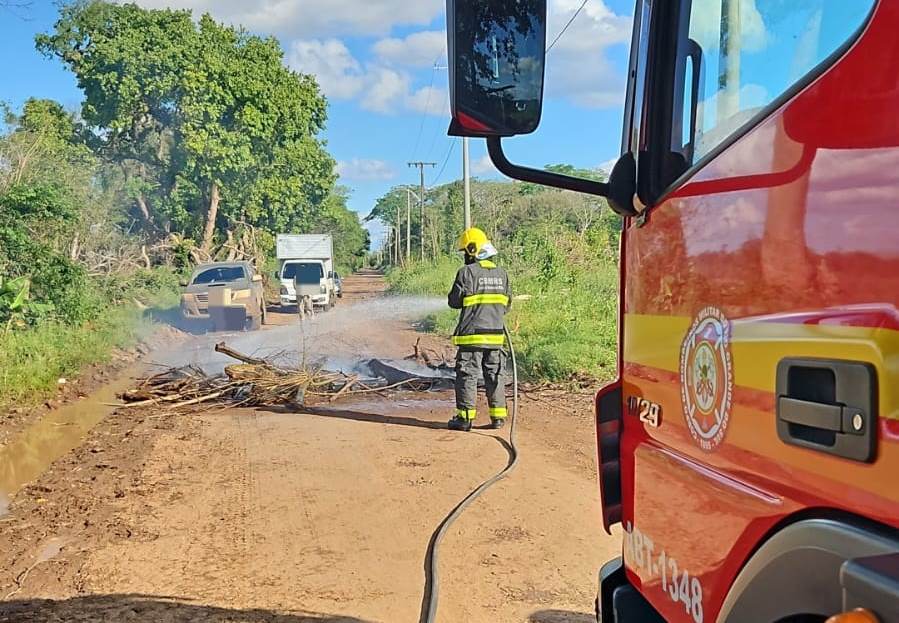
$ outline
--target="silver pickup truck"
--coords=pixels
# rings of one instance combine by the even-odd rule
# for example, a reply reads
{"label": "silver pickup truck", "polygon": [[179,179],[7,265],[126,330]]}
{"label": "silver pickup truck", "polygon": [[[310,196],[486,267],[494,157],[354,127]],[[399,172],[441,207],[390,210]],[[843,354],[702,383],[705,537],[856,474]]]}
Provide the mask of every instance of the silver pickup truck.
{"label": "silver pickup truck", "polygon": [[181,312],[185,319],[195,319],[210,320],[216,329],[230,328],[237,324],[250,329],[259,329],[266,320],[266,310],[262,279],[249,262],[216,262],[197,266],[185,287],[181,297]]}

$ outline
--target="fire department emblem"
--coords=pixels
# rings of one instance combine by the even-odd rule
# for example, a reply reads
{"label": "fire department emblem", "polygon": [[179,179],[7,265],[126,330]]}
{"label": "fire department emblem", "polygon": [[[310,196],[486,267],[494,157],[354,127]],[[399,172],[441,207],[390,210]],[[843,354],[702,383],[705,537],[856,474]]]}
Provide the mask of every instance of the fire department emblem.
{"label": "fire department emblem", "polygon": [[730,348],[731,334],[730,323],[719,309],[708,307],[699,312],[683,341],[680,359],[680,373],[682,404],[687,426],[693,439],[703,450],[713,451],[720,445],[725,436],[731,410],[733,386],[733,372]]}

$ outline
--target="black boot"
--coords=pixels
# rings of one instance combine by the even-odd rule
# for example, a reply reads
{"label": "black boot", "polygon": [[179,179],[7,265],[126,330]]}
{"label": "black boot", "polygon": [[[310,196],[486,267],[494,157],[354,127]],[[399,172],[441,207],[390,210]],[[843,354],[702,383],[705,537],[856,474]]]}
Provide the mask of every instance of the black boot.
{"label": "black boot", "polygon": [[448,429],[453,430],[464,431],[466,432],[471,430],[472,424],[472,420],[458,416],[454,417],[448,421]]}
{"label": "black boot", "polygon": [[495,430],[502,429],[505,425],[505,418],[491,418],[491,422],[490,427],[492,429],[497,429]]}

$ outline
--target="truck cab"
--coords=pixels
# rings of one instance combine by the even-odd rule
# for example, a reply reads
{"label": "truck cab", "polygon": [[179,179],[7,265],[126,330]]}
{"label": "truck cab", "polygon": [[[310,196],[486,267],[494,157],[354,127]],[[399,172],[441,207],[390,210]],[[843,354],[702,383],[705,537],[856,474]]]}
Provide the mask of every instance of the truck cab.
{"label": "truck cab", "polygon": [[293,305],[297,303],[297,288],[301,288],[301,293],[310,296],[314,306],[329,308],[333,302],[331,293],[335,292],[333,285],[333,277],[330,281],[326,276],[326,267],[324,262],[315,260],[288,260],[283,263],[278,274],[281,284],[280,299],[282,306]]}
{"label": "truck cab", "polygon": [[606,183],[580,180],[511,163],[502,151],[502,137],[532,132],[539,124],[546,36],[544,0],[481,5],[449,0],[452,134],[486,137],[493,164],[511,177],[601,195],[624,220],[620,254],[619,360],[616,378],[595,397],[602,526],[623,528],[622,556],[601,569],[597,616],[602,621],[742,622],[821,621],[864,607],[863,621],[899,622],[899,230],[899,0],[637,0],[635,10],[620,158]]}
{"label": "truck cab", "polygon": [[327,311],[337,302],[337,291],[335,279],[332,236],[328,234],[279,234],[276,239],[276,254],[279,265],[277,276],[280,282],[280,302],[282,306],[297,305],[297,295],[310,297],[312,305]]}

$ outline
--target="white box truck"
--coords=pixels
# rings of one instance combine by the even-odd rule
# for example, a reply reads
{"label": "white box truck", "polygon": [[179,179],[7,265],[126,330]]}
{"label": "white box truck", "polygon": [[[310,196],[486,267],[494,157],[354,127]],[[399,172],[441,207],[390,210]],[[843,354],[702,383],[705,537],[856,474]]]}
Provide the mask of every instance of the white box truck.
{"label": "white box truck", "polygon": [[300,296],[307,295],[311,297],[313,305],[326,311],[336,303],[335,276],[333,264],[333,243],[331,234],[278,234],[276,241],[276,255],[278,262],[278,275],[280,282],[280,302],[282,306],[296,305],[298,288]]}

